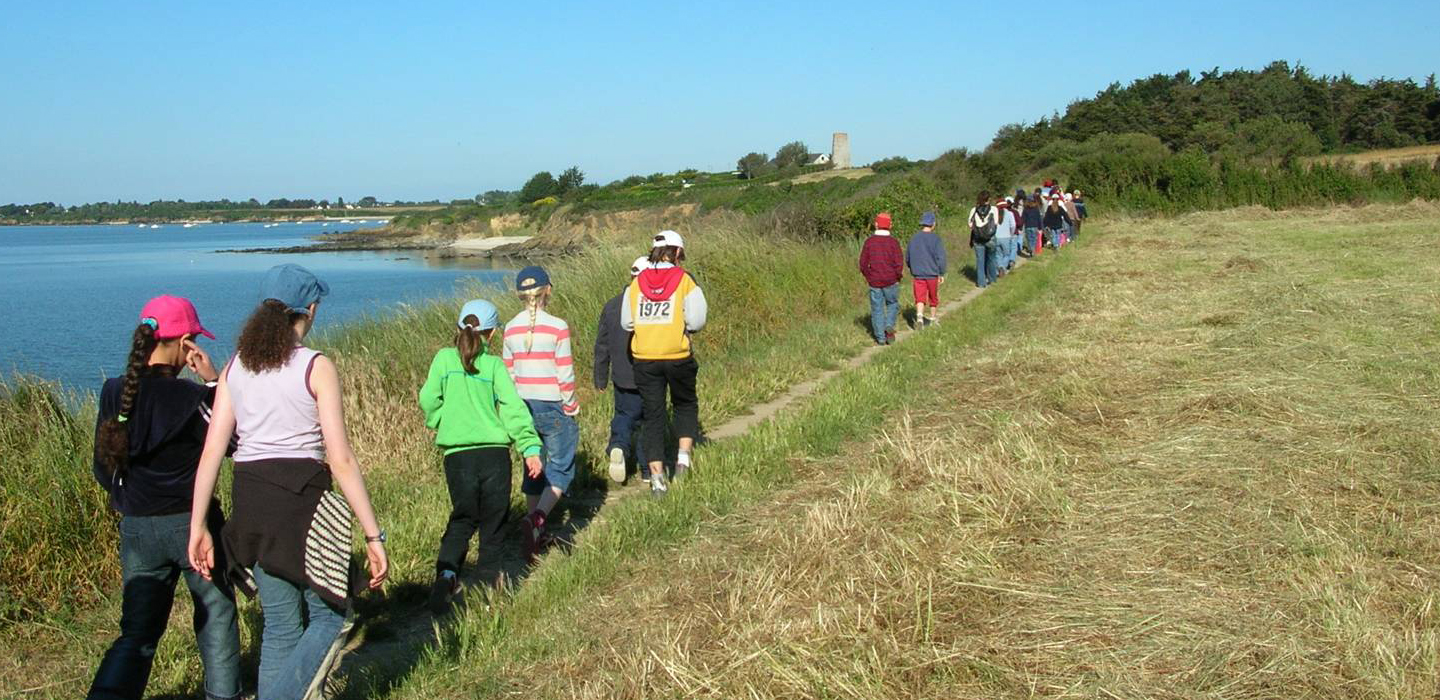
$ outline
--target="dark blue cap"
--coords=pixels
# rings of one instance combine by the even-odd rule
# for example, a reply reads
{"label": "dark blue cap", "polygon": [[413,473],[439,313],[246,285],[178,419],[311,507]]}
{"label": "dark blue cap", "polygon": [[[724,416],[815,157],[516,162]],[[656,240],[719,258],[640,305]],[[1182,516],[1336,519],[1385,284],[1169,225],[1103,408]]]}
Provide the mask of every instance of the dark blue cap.
{"label": "dark blue cap", "polygon": [[278,300],[286,305],[291,313],[309,313],[308,307],[329,293],[329,286],[301,265],[287,263],[273,267],[266,274],[260,286],[260,298],[262,302],[272,299]]}
{"label": "dark blue cap", "polygon": [[517,291],[526,291],[550,285],[550,280],[545,270],[539,266],[528,266],[519,271],[516,280],[516,287]]}
{"label": "dark blue cap", "polygon": [[922,213],[920,224],[923,227],[934,227],[936,224],[936,213],[929,211]]}

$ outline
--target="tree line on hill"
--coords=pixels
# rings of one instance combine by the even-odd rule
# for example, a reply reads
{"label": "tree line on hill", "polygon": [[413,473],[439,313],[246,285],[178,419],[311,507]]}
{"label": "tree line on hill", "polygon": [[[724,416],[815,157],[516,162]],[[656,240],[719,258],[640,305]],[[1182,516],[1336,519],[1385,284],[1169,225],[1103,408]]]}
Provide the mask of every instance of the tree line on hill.
{"label": "tree line on hill", "polygon": [[1350,76],[1312,76],[1306,68],[1278,61],[1260,70],[1205,71],[1197,78],[1189,71],[1140,79],[1123,87],[1115,83],[1091,98],[1073,102],[1063,113],[1031,123],[1002,126],[991,143],[971,164],[991,184],[1010,181],[1022,173],[1046,173],[1097,198],[1134,210],[1182,211],[1251,204],[1279,207],[1324,201],[1353,201],[1389,192],[1396,196],[1434,197],[1435,167],[1415,161],[1387,169],[1378,166],[1359,172],[1347,165],[1317,162],[1314,156],[1440,143],[1440,91],[1432,74],[1422,85],[1412,80],[1375,79],[1363,84]]}

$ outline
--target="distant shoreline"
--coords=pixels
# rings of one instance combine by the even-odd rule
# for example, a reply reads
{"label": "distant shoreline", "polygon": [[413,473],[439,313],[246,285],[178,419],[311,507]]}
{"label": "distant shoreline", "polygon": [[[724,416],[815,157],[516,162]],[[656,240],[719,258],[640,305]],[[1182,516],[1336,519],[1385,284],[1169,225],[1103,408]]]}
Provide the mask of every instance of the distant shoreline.
{"label": "distant shoreline", "polygon": [[133,220],[70,222],[0,222],[0,227],[92,226],[134,226],[165,225],[205,225],[259,223],[343,222],[382,220],[387,222],[393,220],[396,214],[343,217],[329,216],[280,217],[245,218],[232,220],[192,219]]}

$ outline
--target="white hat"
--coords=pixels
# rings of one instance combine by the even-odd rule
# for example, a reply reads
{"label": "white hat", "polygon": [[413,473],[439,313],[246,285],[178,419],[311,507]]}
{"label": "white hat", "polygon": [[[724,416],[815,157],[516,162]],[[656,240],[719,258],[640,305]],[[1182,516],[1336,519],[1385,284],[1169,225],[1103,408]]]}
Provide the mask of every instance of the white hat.
{"label": "white hat", "polygon": [[630,270],[632,277],[637,276],[641,272],[651,266],[648,256],[641,256],[636,258],[632,265]]}
{"label": "white hat", "polygon": [[1071,193],[1067,192],[1063,194],[1065,201],[1071,201],[1073,200],[1073,196]]}
{"label": "white hat", "polygon": [[671,246],[682,248],[684,247],[683,241],[680,235],[676,232],[672,230],[663,230],[654,237],[652,248]]}

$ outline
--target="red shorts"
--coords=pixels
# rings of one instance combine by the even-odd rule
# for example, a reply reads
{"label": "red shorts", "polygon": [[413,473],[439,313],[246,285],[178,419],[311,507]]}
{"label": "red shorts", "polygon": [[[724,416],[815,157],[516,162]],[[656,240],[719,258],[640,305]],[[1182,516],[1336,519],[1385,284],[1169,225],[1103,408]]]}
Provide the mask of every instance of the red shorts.
{"label": "red shorts", "polygon": [[939,279],[931,278],[933,279],[913,279],[913,291],[916,304],[927,304],[931,306],[938,306],[938,289]]}

